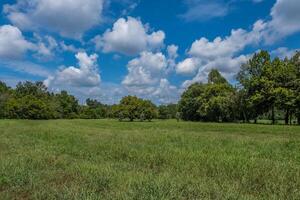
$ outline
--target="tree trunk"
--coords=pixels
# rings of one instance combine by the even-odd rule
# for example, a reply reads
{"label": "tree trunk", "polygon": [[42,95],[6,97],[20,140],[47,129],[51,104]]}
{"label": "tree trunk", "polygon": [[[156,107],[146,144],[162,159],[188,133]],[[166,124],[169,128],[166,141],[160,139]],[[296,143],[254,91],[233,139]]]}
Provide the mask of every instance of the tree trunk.
{"label": "tree trunk", "polygon": [[255,124],[257,124],[257,118],[255,118],[254,121]]}
{"label": "tree trunk", "polygon": [[275,113],[274,106],[272,106],[271,115],[272,123],[274,126],[275,122]]}
{"label": "tree trunk", "polygon": [[300,116],[298,114],[297,119],[298,125],[300,125]]}
{"label": "tree trunk", "polygon": [[289,123],[289,109],[287,109],[285,115],[285,125],[288,125]]}

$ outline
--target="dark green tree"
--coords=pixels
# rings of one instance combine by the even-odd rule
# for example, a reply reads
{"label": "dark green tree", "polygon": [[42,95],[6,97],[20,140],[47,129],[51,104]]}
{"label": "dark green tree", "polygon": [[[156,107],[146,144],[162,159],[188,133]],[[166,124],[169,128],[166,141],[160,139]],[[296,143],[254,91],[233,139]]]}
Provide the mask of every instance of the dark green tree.
{"label": "dark green tree", "polygon": [[0,81],[0,119],[6,117],[5,111],[7,102],[10,97],[11,90],[4,82]]}

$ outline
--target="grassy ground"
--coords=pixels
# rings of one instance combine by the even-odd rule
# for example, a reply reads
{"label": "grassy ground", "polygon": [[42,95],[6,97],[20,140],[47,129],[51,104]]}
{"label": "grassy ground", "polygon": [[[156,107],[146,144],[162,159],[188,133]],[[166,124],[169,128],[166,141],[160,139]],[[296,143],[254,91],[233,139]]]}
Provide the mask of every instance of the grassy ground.
{"label": "grassy ground", "polygon": [[15,121],[0,121],[0,199],[300,199],[300,127],[294,126],[283,126],[228,124],[198,123],[167,121],[158,121],[150,123],[129,122],[121,122],[110,120],[77,120],[37,121]]}

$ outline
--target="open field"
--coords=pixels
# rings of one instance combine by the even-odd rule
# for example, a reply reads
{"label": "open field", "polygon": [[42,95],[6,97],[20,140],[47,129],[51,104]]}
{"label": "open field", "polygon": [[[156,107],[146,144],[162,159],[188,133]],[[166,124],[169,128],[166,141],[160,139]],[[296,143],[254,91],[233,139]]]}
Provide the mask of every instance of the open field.
{"label": "open field", "polygon": [[111,120],[72,120],[42,121],[26,121],[2,120],[0,124],[0,199],[300,199],[300,127],[294,126],[279,126],[257,125],[200,123],[167,121],[157,121],[149,123],[134,122],[130,123]]}

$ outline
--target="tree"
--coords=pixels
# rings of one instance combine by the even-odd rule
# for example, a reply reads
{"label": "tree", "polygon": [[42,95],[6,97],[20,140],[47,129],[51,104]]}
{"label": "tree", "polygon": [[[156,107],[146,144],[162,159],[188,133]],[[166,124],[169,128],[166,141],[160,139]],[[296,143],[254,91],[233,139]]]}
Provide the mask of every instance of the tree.
{"label": "tree", "polygon": [[190,121],[198,121],[202,119],[203,119],[199,113],[197,112],[200,106],[201,101],[198,101],[198,97],[202,95],[205,91],[205,84],[199,83],[195,83],[191,85],[190,85],[186,91],[184,91],[178,104],[178,109],[181,114],[182,114],[181,117],[183,120]]}
{"label": "tree", "polygon": [[300,125],[300,88],[300,52],[296,52],[294,56],[291,58],[290,63],[293,68],[293,70],[295,73],[295,79],[291,82],[293,93],[295,98],[293,104],[293,112],[295,115],[297,119],[297,123]]}
{"label": "tree", "polygon": [[275,98],[274,97],[274,81],[270,75],[271,75],[273,71],[271,59],[269,53],[265,51],[261,51],[255,54],[247,63],[242,65],[240,71],[237,76],[237,78],[242,87],[245,92],[245,96],[246,100],[252,108],[252,109],[257,111],[254,116],[255,120],[256,120],[258,116],[272,109],[272,119],[273,123],[275,122],[274,113]]}
{"label": "tree", "polygon": [[0,81],[0,119],[5,117],[5,110],[7,102],[10,96],[10,92],[11,90],[4,82]]}
{"label": "tree", "polygon": [[176,114],[178,109],[177,108],[177,104],[169,104],[167,105],[160,105],[158,108],[158,118],[161,119],[174,119],[176,118]]}
{"label": "tree", "polygon": [[161,119],[169,119],[169,113],[168,109],[166,105],[160,105],[158,108],[158,118]]}
{"label": "tree", "polygon": [[35,119],[33,120],[42,119],[49,119],[53,118],[52,111],[47,102],[32,95],[27,95],[22,97],[16,98],[12,98],[8,100],[6,108],[6,112],[9,118],[20,119]]}
{"label": "tree", "polygon": [[37,82],[33,83],[28,81],[23,83],[21,82],[17,84],[16,89],[12,93],[12,94],[8,100],[6,106],[5,111],[8,118],[29,119],[50,119],[55,118],[55,113],[52,105],[52,101],[51,96],[46,87],[42,82]]}
{"label": "tree", "polygon": [[79,113],[79,106],[78,102],[74,96],[70,95],[65,91],[61,91],[61,93],[55,95],[55,99],[57,102],[57,110],[59,114],[59,118],[68,119],[70,119],[77,118]]}
{"label": "tree", "polygon": [[214,69],[212,69],[209,74],[208,77],[208,83],[211,84],[226,84],[228,83],[226,79],[220,74],[218,70]]}
{"label": "tree", "polygon": [[232,98],[234,95],[234,90],[230,84],[226,80],[217,70],[213,70],[209,73],[208,78],[209,80],[207,84],[197,83],[190,86],[183,94],[181,99],[179,103],[179,110],[182,114],[182,119],[196,121],[200,120],[205,121],[217,121],[215,122],[224,121],[232,121],[234,118],[232,112]]}
{"label": "tree", "polygon": [[157,117],[157,110],[155,105],[149,100],[144,100],[140,99],[140,104],[139,113],[144,115],[144,119],[150,121],[155,118]]}
{"label": "tree", "polygon": [[98,100],[93,100],[88,98],[86,101],[86,106],[81,106],[80,112],[80,116],[83,118],[88,119],[96,119],[105,118],[107,114],[107,106],[102,104],[103,103],[96,101]]}
{"label": "tree", "polygon": [[141,119],[141,116],[146,120],[150,121],[157,116],[156,106],[150,101],[141,99],[135,96],[125,96],[127,97],[123,97],[118,106],[117,113],[118,116],[122,116],[122,118],[128,118],[131,122],[135,119]]}

